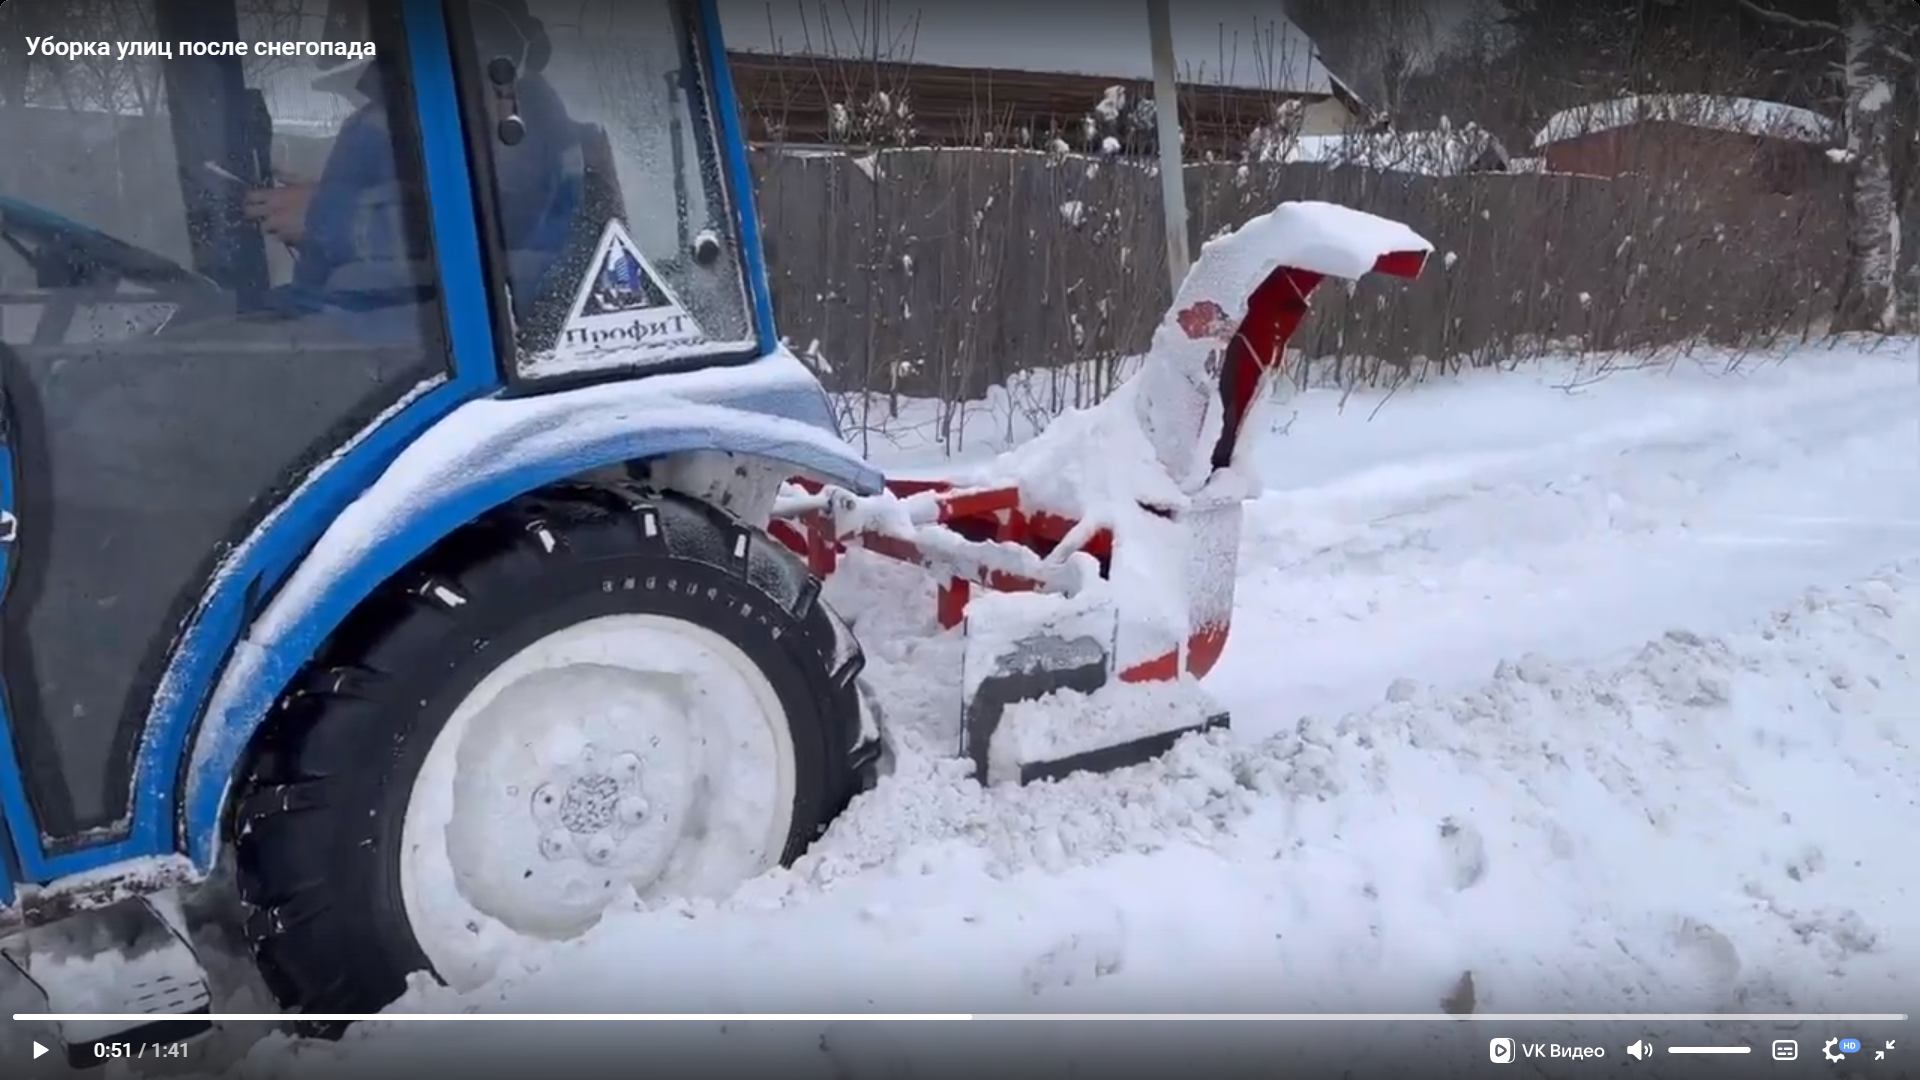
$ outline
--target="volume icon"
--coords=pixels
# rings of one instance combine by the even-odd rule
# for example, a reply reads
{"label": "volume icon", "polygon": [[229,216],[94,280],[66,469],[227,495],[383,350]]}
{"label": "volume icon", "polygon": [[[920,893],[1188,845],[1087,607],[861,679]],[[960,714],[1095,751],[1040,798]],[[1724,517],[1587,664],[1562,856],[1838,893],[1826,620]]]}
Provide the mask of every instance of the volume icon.
{"label": "volume icon", "polygon": [[1642,1039],[1628,1046],[1625,1051],[1637,1060],[1642,1060],[1653,1053],[1654,1048],[1648,1040]]}

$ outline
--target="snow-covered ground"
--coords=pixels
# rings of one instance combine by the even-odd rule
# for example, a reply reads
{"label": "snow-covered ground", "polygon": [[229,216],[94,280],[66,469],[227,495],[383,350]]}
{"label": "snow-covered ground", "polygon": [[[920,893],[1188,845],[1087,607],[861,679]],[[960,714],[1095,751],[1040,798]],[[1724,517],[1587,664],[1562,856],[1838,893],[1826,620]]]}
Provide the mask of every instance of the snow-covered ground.
{"label": "snow-covered ground", "polygon": [[[1125,774],[982,792],[953,759],[959,674],[954,642],[933,633],[925,586],[904,569],[859,559],[831,594],[861,633],[901,747],[898,768],[793,868],[753,882],[729,901],[613,915],[581,942],[526,954],[522,969],[464,997],[423,985],[395,1008],[410,1011],[940,1012],[1253,1011],[1437,1013],[1470,995],[1472,1011],[1893,1012],[1920,1006],[1920,386],[1920,348],[1910,341],[1867,351],[1821,346],[1723,375],[1720,360],[1613,376],[1570,391],[1571,365],[1488,374],[1382,395],[1305,392],[1262,454],[1266,493],[1248,510],[1233,638],[1209,685],[1233,710],[1234,728]],[[650,1035],[648,1055],[694,1053],[802,1077],[945,1075],[1022,1045],[1043,1060],[1143,1066],[1175,1052],[1151,1027],[969,1026],[712,1023]],[[1552,1075],[1617,1069],[1628,1041],[1699,1032],[1648,1025],[1525,1028],[1413,1021],[1302,1034],[1241,1026],[1221,1035],[1223,1051],[1364,1065],[1369,1055],[1426,1045],[1438,1071],[1477,1071],[1498,1034],[1604,1045],[1608,1063],[1555,1063]],[[543,1039],[510,1025],[434,1028],[382,1020],[361,1024],[337,1045],[266,1038],[246,1058],[247,1075],[341,1076],[458,1045],[504,1055]],[[1735,1038],[1798,1038],[1805,1069],[1831,1036],[1909,1039],[1862,1075],[1901,1076],[1920,1062],[1910,1024],[1742,1028]],[[1632,1068],[1698,1076],[1700,1062],[1663,1058]],[[603,1025],[578,1034],[584,1045],[637,1039]],[[1190,1070],[1201,1056],[1184,1044],[1165,1065]]]}

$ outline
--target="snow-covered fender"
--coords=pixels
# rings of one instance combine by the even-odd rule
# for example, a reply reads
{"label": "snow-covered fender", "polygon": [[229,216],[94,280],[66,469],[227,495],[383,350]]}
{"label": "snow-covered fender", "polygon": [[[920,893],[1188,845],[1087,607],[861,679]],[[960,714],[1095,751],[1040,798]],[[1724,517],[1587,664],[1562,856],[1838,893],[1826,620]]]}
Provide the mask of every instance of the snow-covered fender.
{"label": "snow-covered fender", "polygon": [[516,497],[569,477],[621,463],[705,451],[751,455],[790,465],[793,472],[866,494],[881,491],[885,477],[841,440],[825,395],[809,370],[783,350],[746,366],[666,375],[539,396],[482,399],[462,405],[408,446],[372,484],[332,522],[236,645],[221,674],[186,755],[180,827],[186,852],[203,872],[211,867],[218,850],[223,810],[241,755],[277,699],[328,636],[383,582],[458,528]]}

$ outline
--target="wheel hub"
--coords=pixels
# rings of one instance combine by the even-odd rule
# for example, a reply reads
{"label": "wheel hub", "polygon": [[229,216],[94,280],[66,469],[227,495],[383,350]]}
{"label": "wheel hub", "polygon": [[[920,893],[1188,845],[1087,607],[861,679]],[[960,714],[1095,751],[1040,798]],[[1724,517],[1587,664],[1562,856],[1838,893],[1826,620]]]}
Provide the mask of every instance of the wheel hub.
{"label": "wheel hub", "polygon": [[408,801],[400,848],[401,889],[408,921],[437,975],[459,989],[478,987],[524,941],[575,939],[626,898],[721,895],[779,860],[795,807],[794,749],[780,699],[754,661],[726,638],[681,620],[636,614],[605,616],[561,630],[511,655],[479,682],[436,735]]}
{"label": "wheel hub", "polygon": [[555,769],[549,779],[535,790],[530,801],[530,812],[541,830],[540,854],[550,862],[583,861],[596,866],[605,865],[636,828],[646,822],[651,807],[643,789],[641,759],[631,752],[619,753],[602,769],[595,748],[589,744],[576,762]]}

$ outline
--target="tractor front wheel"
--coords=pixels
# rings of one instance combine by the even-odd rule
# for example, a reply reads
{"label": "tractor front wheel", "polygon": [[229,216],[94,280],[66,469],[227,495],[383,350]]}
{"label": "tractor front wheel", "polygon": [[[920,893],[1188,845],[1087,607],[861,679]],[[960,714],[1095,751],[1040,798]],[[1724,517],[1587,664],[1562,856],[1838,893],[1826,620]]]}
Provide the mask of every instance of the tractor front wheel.
{"label": "tractor front wheel", "polygon": [[588,488],[519,502],[466,529],[400,577],[345,626],[270,727],[237,804],[235,850],[248,935],[265,979],[286,1008],[346,1014],[378,1010],[400,995],[411,972],[428,970],[457,991],[485,983],[502,960],[531,943],[570,940],[594,926],[611,906],[661,898],[716,896],[801,853],[856,793],[877,746],[861,725],[860,654],[801,563],[769,536],[710,507],[678,496]]}

